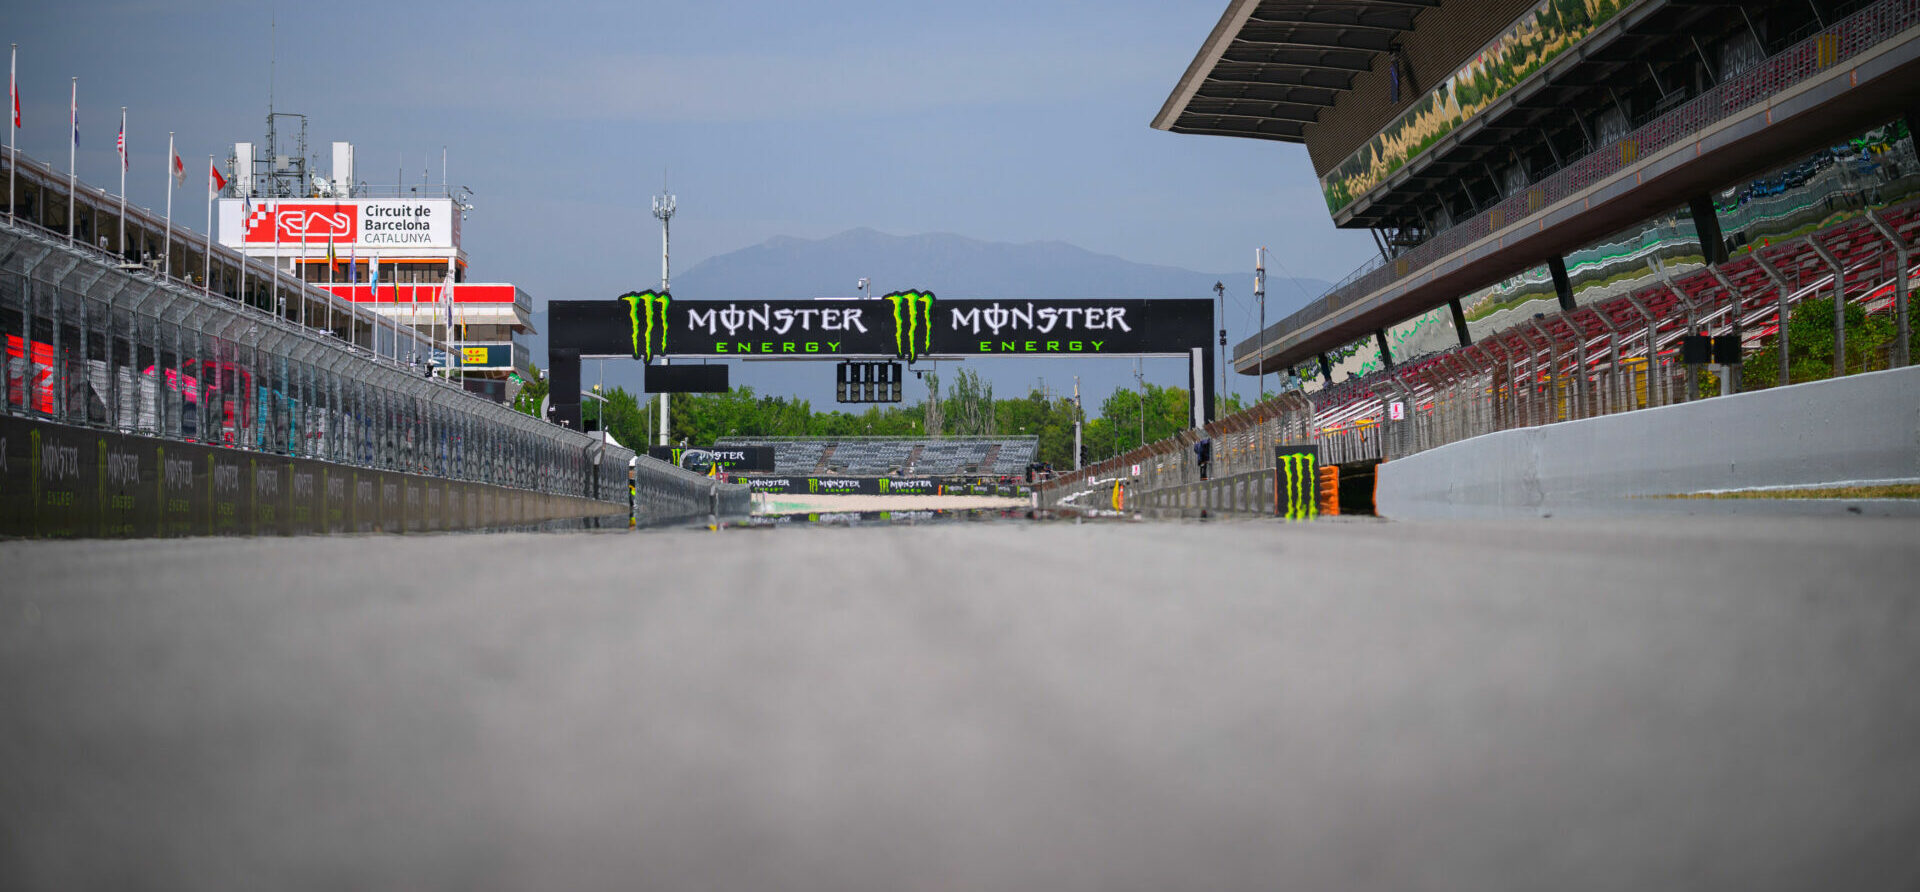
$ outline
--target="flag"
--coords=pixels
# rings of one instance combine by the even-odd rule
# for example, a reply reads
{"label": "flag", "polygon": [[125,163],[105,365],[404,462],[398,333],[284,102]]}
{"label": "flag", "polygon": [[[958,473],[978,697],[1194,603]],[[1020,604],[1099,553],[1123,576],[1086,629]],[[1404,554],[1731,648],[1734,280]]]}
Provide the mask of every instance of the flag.
{"label": "flag", "polygon": [[21,125],[21,117],[19,95],[17,84],[17,46],[13,50],[10,65],[10,98],[12,113],[11,127],[18,129]]}
{"label": "flag", "polygon": [[176,185],[184,186],[184,181],[185,169],[183,161],[176,151],[173,156],[171,166]]}
{"label": "flag", "polygon": [[357,246],[350,246],[349,271],[348,279],[350,283],[357,282]]}
{"label": "flag", "polygon": [[117,150],[123,165],[123,171],[127,170],[129,166],[125,140],[124,127],[124,118],[117,139]]}
{"label": "flag", "polygon": [[337,271],[337,256],[333,237],[329,234],[327,254],[327,263],[330,270]]}
{"label": "flag", "polygon": [[226,187],[226,179],[221,175],[216,166],[210,162],[209,169],[209,180],[210,194],[217,195]]}
{"label": "flag", "polygon": [[73,82],[70,106],[70,116],[72,128],[72,142],[74,147],[78,146],[80,139],[80,134],[77,117],[77,80]]}
{"label": "flag", "polygon": [[445,322],[450,340],[452,339],[452,333],[455,322],[454,318],[453,283],[451,277],[445,280],[441,296],[441,301],[444,307]]}
{"label": "flag", "polygon": [[373,302],[377,304],[378,300],[378,284],[379,264],[378,257],[376,256],[370,259],[370,294]]}

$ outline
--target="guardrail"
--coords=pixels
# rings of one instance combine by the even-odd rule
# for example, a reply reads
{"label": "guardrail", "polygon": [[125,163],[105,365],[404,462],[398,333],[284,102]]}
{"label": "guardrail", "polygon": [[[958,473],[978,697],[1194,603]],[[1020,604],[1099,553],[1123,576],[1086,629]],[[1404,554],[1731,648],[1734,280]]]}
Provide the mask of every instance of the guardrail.
{"label": "guardrail", "polygon": [[612,502],[623,501],[630,451],[538,420],[463,391],[449,382],[387,365],[270,313],[203,293],[172,279],[117,268],[90,252],[24,227],[0,225],[0,337],[5,339],[6,361],[0,365],[0,403],[6,414],[95,430],[248,452]]}
{"label": "guardrail", "polygon": [[642,454],[632,461],[634,493],[633,514],[637,522],[643,525],[656,525],[707,518],[728,519],[748,516],[752,511],[752,495],[749,487],[742,484],[725,483]]}

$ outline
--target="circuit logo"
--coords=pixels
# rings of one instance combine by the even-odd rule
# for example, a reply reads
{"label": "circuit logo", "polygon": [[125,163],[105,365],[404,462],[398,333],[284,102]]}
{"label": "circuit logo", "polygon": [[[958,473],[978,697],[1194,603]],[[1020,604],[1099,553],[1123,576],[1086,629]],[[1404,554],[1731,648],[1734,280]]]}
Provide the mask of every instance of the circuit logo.
{"label": "circuit logo", "polygon": [[263,203],[253,209],[243,221],[243,241],[247,243],[269,243],[280,241],[303,243],[329,241],[354,242],[358,223],[358,207],[354,205],[295,203],[277,203],[269,205]]}
{"label": "circuit logo", "polygon": [[623,295],[620,299],[628,304],[631,331],[632,357],[649,363],[656,354],[665,354],[668,331],[667,311],[671,300],[670,294],[650,290]]}
{"label": "circuit logo", "polygon": [[885,297],[892,305],[894,324],[894,337],[897,357],[911,362],[930,351],[933,306],[936,296],[931,292],[906,291],[889,293]]}

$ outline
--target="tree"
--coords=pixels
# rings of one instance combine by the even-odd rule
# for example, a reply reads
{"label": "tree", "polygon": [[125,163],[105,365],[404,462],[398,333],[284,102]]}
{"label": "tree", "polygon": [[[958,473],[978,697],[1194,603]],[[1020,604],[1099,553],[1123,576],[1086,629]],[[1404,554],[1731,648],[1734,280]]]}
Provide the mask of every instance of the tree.
{"label": "tree", "polygon": [[605,422],[604,429],[614,437],[620,444],[636,451],[643,451],[647,445],[648,419],[636,396],[619,387],[604,394],[606,401],[601,409]]}
{"label": "tree", "polygon": [[995,419],[999,432],[1004,435],[1028,435],[1040,437],[1035,460],[1051,463],[1057,469],[1072,468],[1072,456],[1074,408],[1070,398],[1060,397],[1049,400],[1044,392],[1036,388],[1023,398],[996,401]]}
{"label": "tree", "polygon": [[512,408],[523,413],[537,417],[541,416],[540,405],[549,392],[549,383],[547,377],[537,366],[529,363],[529,377],[513,401]]}
{"label": "tree", "polygon": [[923,421],[922,430],[932,437],[945,433],[945,425],[940,394],[940,382],[937,374],[933,371],[927,371],[923,376],[929,393],[923,402]]}
{"label": "tree", "polygon": [[986,436],[995,433],[994,404],[991,384],[974,372],[963,368],[958,372],[951,396],[946,402],[944,414],[948,420],[948,432],[964,436]]}
{"label": "tree", "polygon": [[[1826,297],[1803,300],[1792,308],[1787,326],[1789,380],[1796,383],[1831,377],[1833,370],[1833,298]],[[1849,303],[1845,315],[1846,372],[1855,373],[1884,367],[1886,352],[1897,336],[1893,321],[1884,315],[1868,316],[1860,305]],[[1745,357],[1741,370],[1743,389],[1760,389],[1778,384],[1778,337],[1775,333],[1764,338],[1759,350]],[[1920,344],[1920,337],[1915,337],[1911,344]]]}
{"label": "tree", "polygon": [[[1123,387],[1118,388],[1102,402],[1098,423],[1100,440],[1106,443],[1108,456],[1128,452],[1144,444],[1168,438],[1187,428],[1189,420],[1189,393],[1185,388],[1167,387],[1147,383],[1144,392]],[[1144,427],[1145,440],[1141,435]]]}

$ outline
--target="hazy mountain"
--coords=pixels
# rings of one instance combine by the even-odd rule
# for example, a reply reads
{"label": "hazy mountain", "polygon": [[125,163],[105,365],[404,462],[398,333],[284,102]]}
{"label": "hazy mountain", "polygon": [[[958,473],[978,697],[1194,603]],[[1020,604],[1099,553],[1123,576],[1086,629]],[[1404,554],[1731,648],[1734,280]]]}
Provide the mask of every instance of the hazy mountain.
{"label": "hazy mountain", "polygon": [[[1230,346],[1256,333],[1251,270],[1211,273],[1130,261],[1057,241],[1021,243],[988,242],[945,233],[897,236],[862,228],[821,239],[782,237],[706,259],[674,274],[671,290],[678,299],[792,299],[857,296],[856,280],[870,277],[874,295],[910,288],[930,290],[947,298],[1212,298],[1215,281],[1227,284],[1226,324]],[[975,361],[974,369],[993,380],[997,396],[1022,395],[1040,381],[1055,391],[1068,392],[1078,375],[1091,412],[1117,385],[1133,386],[1133,361],[1116,359],[999,358]],[[736,362],[731,380],[761,392],[800,395],[822,409],[832,402],[832,371],[824,364]],[[1268,321],[1279,319],[1329,287],[1323,280],[1268,278]],[[1186,386],[1186,373],[1179,360],[1149,360],[1143,372],[1156,383]],[[587,370],[588,384],[603,370],[608,383],[638,389],[638,366],[608,361],[602,370]],[[544,358],[544,337],[531,339],[537,362]],[[1252,380],[1232,375],[1234,389],[1252,389]],[[917,401],[924,393],[914,386],[906,398]],[[535,319],[544,330],[544,312]]]}
{"label": "hazy mountain", "polygon": [[[1174,297],[1213,297],[1212,284],[1223,281],[1244,299],[1251,290],[1251,271],[1204,273],[1173,267],[1138,263],[1057,241],[1020,243],[986,242],[945,233],[893,236],[870,229],[856,229],[818,240],[781,237],[702,261],[673,277],[673,294],[684,299],[785,299],[856,295],[856,279],[870,277],[875,294],[910,288],[931,290],[944,297],[998,299],[1092,297],[1119,298]],[[1269,279],[1270,313],[1299,304],[1299,294],[1287,280]],[[1303,280],[1300,285],[1317,296],[1327,283]]]}

